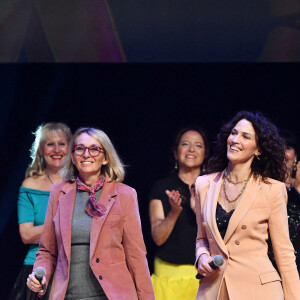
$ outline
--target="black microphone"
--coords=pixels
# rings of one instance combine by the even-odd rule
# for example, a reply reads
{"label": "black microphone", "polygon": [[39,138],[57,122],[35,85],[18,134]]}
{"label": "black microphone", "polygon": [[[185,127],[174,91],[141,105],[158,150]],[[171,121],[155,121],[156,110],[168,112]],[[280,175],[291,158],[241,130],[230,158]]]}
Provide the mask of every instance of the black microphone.
{"label": "black microphone", "polygon": [[[209,266],[213,269],[217,269],[224,264],[224,258],[220,255],[216,255],[216,257],[215,255],[213,259],[209,264]],[[206,277],[198,273],[195,277],[197,278],[195,279],[200,279]]]}
{"label": "black microphone", "polygon": [[[40,282],[41,282],[46,273],[45,269],[43,267],[40,267],[36,268],[34,272],[35,276],[36,279]],[[38,299],[38,293],[36,292],[31,291],[30,295],[29,300],[34,300]]]}

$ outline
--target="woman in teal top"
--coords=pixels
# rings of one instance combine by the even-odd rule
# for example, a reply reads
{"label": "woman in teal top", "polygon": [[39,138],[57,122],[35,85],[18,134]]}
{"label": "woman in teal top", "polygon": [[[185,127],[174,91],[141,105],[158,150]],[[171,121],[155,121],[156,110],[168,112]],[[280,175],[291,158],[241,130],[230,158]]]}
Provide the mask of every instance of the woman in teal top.
{"label": "woman in teal top", "polygon": [[[44,223],[50,191],[46,191],[33,189],[21,186],[19,191],[18,208],[18,224],[27,223],[31,223],[33,222],[35,226],[43,225]],[[38,244],[31,244],[24,261],[24,265],[33,265],[35,260],[37,249],[38,251]]]}
{"label": "woman in teal top", "polygon": [[[55,183],[62,181],[59,172],[63,165],[68,151],[68,145],[71,138],[71,131],[64,123],[47,123],[38,127],[35,133],[35,140],[31,149],[31,154],[32,162],[26,171],[25,178],[19,191],[18,208],[18,214],[19,230],[22,241],[26,244],[30,244],[29,250],[25,258],[23,266],[21,271],[10,294],[10,300],[29,300],[30,292],[26,285],[26,280],[28,276],[32,271],[38,246],[44,223],[51,186]],[[50,290],[48,288],[48,293],[40,299],[48,299],[48,294]]]}

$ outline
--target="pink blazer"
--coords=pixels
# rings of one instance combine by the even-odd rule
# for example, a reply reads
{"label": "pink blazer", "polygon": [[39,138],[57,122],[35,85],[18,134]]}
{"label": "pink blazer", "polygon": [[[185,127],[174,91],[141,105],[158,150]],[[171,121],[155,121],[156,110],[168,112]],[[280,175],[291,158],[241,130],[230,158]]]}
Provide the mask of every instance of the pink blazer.
{"label": "pink blazer", "polygon": [[[90,266],[95,276],[101,285],[108,298],[113,300],[144,299],[154,299],[154,294],[149,272],[145,247],[142,234],[136,191],[130,187],[118,182],[105,182],[100,197],[99,202],[107,208],[106,214],[92,221],[90,237]],[[54,271],[53,282],[49,299],[58,300],[64,300],[69,278],[71,246],[71,228],[72,216],[76,191],[76,183],[63,182],[53,186],[51,192],[43,231],[37,255],[33,269],[40,266],[45,267],[47,282]]]}
{"label": "pink blazer", "polygon": [[[258,179],[251,178],[230,220],[224,239],[220,235],[216,222],[216,207],[222,184],[222,172],[198,177],[196,181],[196,206],[198,230],[196,242],[196,262],[201,254],[207,253],[213,256],[220,255],[224,256],[225,263],[221,268],[221,272],[200,281],[197,300],[213,300],[218,299],[222,280],[225,279],[230,299],[231,300],[300,300],[300,283],[295,261],[294,250],[289,238],[288,225],[286,207],[287,195],[284,183],[268,178],[269,184],[264,183]],[[269,231],[277,264],[280,272],[281,279],[267,255],[267,245],[268,233]]]}

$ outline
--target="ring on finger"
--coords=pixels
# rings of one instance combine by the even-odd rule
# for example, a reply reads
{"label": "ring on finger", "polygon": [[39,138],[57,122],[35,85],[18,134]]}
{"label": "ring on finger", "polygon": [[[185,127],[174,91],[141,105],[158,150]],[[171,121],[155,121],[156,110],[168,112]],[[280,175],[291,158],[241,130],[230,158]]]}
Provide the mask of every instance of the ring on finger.
{"label": "ring on finger", "polygon": [[205,277],[207,274],[205,272],[201,275]]}

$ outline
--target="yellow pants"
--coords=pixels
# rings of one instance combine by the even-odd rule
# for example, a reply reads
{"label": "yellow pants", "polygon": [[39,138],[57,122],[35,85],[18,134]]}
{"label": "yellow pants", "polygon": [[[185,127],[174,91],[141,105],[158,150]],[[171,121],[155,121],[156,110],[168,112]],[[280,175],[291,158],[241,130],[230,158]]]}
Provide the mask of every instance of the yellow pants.
{"label": "yellow pants", "polygon": [[198,273],[193,265],[178,265],[169,263],[162,260],[156,257],[154,261],[154,272],[151,277],[153,285],[156,300],[192,300],[196,299],[196,297],[199,285],[199,281],[194,276]]}

